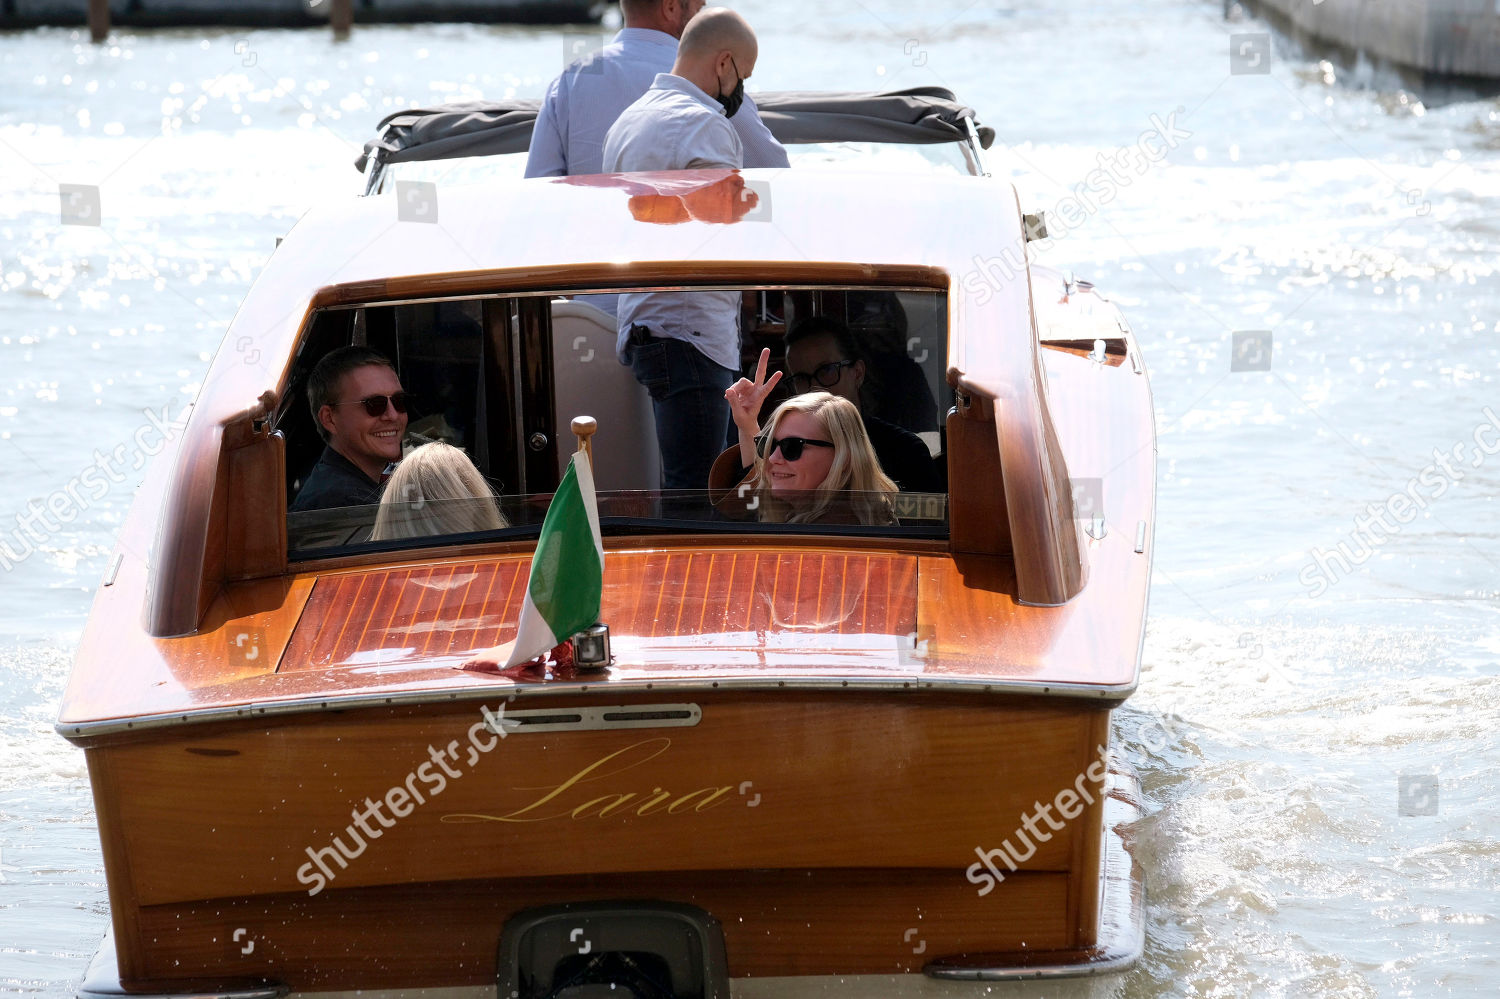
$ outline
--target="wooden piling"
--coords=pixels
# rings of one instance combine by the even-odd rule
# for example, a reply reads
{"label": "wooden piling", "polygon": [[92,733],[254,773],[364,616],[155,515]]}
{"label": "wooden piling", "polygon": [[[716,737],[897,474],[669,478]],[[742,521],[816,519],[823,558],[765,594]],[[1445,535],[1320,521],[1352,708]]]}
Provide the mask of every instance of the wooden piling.
{"label": "wooden piling", "polygon": [[88,0],[88,11],[87,18],[91,41],[95,43],[101,43],[105,41],[109,32],[110,21],[109,0]]}
{"label": "wooden piling", "polygon": [[332,0],[331,23],[335,40],[345,40],[349,37],[353,21],[353,0]]}

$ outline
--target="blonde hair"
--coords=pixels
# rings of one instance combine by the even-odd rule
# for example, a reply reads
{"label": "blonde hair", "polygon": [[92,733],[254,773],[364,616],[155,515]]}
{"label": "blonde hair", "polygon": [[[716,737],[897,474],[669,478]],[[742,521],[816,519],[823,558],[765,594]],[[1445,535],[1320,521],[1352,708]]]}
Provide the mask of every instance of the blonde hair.
{"label": "blonde hair", "polygon": [[399,465],[385,485],[370,540],[391,540],[493,530],[510,526],[499,510],[495,494],[483,476],[462,450],[441,442],[433,442],[415,448]]}
{"label": "blonde hair", "polygon": [[774,498],[769,488],[768,455],[757,454],[754,471],[761,521],[784,523],[814,523],[826,516],[840,493],[850,491],[849,505],[858,523],[865,525],[891,525],[897,523],[890,498],[899,488],[882,470],[857,407],[848,400],[823,391],[794,396],[777,407],[762,432],[762,438],[768,441],[776,436],[776,430],[785,415],[792,412],[803,413],[817,420],[834,446],[834,459],[823,481],[814,492],[811,505],[798,511],[785,501]]}

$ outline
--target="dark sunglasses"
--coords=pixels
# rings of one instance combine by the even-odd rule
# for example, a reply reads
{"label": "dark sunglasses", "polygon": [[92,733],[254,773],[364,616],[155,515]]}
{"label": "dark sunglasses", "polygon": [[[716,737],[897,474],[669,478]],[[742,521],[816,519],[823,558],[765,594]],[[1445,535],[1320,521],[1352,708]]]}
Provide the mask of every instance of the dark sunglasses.
{"label": "dark sunglasses", "polygon": [[385,414],[388,405],[394,408],[397,414],[405,414],[408,408],[409,394],[405,392],[398,392],[389,396],[383,395],[374,395],[361,399],[331,404],[335,406],[358,404],[363,405],[367,414],[372,417],[379,417]]}
{"label": "dark sunglasses", "polygon": [[842,360],[827,363],[819,366],[811,374],[805,373],[795,373],[791,374],[792,385],[797,392],[801,393],[809,391],[814,383],[823,388],[833,387],[837,383],[841,376],[843,368],[852,366],[857,362],[850,360]]}
{"label": "dark sunglasses", "polygon": [[784,459],[790,463],[799,460],[807,446],[834,448],[834,444],[828,441],[792,436],[783,438],[769,439],[765,437],[758,438],[758,444],[763,457],[768,458],[779,448]]}

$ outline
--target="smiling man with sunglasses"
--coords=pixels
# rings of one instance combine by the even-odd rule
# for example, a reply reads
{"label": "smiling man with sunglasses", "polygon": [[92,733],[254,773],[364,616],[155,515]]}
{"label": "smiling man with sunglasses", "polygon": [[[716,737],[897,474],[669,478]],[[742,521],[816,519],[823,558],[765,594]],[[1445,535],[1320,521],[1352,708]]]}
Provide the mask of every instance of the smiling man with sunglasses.
{"label": "smiling man with sunglasses", "polygon": [[290,509],[294,512],[378,503],[383,481],[392,465],[402,458],[402,443],[408,423],[407,399],[391,361],[367,347],[350,346],[333,351],[320,360],[309,376],[307,392],[312,414],[327,445],[305,481]]}

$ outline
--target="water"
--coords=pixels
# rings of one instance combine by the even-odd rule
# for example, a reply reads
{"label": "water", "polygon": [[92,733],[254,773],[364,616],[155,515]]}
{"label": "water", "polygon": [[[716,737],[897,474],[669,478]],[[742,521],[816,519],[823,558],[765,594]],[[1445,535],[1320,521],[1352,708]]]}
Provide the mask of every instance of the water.
{"label": "water", "polygon": [[[1150,890],[1147,954],[1118,987],[1124,996],[1489,996],[1500,973],[1500,682],[1498,457],[1482,453],[1500,358],[1500,101],[1449,95],[1435,107],[1381,79],[1274,46],[1267,73],[1230,74],[1230,35],[1266,30],[1211,3],[1146,0],[1108,5],[863,3],[810,5],[771,0],[744,9],[762,35],[753,89],[952,87],[1000,134],[990,165],[1016,181],[1026,207],[1068,219],[1041,258],[1096,282],[1133,320],[1152,372],[1161,442],[1156,569],[1141,691],[1117,717],[1117,732],[1144,779],[1149,814],[1132,833]],[[195,392],[232,314],[268,252],[306,206],[356,190],[352,160],[379,116],[405,104],[540,92],[570,44],[555,30],[458,26],[360,28],[341,46],[319,31],[122,32],[100,49],[61,29],[0,36],[0,455],[0,534],[115,445],[126,445],[123,479],[3,576],[0,699],[0,991],[63,996],[76,984],[108,918],[101,863],[82,755],[50,730],[78,634],[139,472],[130,468],[147,408],[176,415]],[[102,226],[59,225],[59,184],[97,185]],[[1270,371],[1231,371],[1234,331],[1271,331]],[[1117,175],[1081,209],[1060,203],[1103,158]],[[1124,160],[1121,151],[1170,118],[1176,146]],[[1361,528],[1358,519],[1412,482],[1412,504]],[[1313,558],[1344,543],[1348,565]],[[1467,446],[1443,471],[1432,452]]]}

